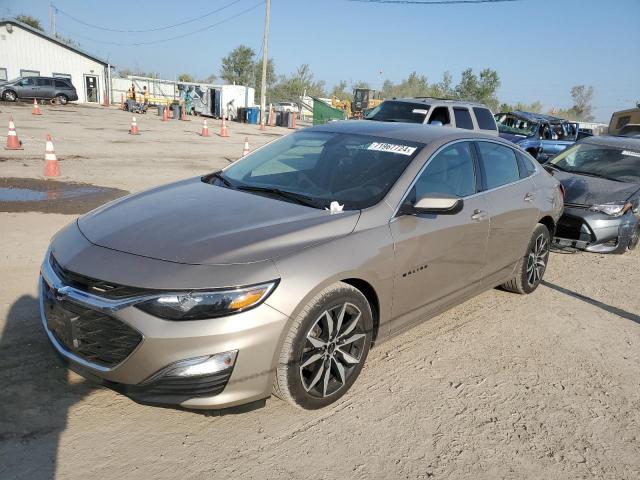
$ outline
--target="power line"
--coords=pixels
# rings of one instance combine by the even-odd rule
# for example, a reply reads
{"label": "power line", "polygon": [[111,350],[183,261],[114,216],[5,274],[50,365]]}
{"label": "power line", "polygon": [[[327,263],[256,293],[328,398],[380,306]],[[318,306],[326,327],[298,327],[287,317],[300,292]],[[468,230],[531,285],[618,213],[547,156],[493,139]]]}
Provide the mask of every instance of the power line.
{"label": "power line", "polygon": [[125,33],[142,33],[160,31],[184,25],[205,18],[221,11],[243,0],[235,0],[215,10],[179,23],[154,28],[137,30],[117,29],[99,26],[77,18],[53,5],[55,12],[60,13],[76,22],[89,27],[110,32]]}
{"label": "power line", "polygon": [[424,5],[437,5],[460,4],[473,4],[496,3],[502,3],[523,1],[525,0],[347,0],[353,2],[367,3],[390,4]]}
{"label": "power line", "polygon": [[264,0],[250,7],[220,21],[202,28],[183,34],[176,36],[158,40],[144,42],[122,43],[99,40],[81,35],[73,34],[75,36],[97,43],[119,46],[138,46],[162,43],[183,38],[192,35],[205,31],[234,19],[251,11],[266,3]]}

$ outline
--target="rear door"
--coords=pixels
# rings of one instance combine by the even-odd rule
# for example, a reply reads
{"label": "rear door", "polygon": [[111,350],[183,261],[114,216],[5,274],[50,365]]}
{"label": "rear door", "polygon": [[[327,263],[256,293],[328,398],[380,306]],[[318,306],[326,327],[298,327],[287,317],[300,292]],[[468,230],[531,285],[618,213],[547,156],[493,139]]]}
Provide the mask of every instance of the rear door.
{"label": "rear door", "polygon": [[36,79],[37,90],[36,94],[36,98],[45,99],[49,99],[53,98],[54,91],[53,86],[53,80],[50,78],[45,78],[41,77]]}
{"label": "rear door", "polygon": [[490,218],[490,227],[486,258],[486,265],[483,276],[489,276],[513,265],[524,254],[533,230],[539,217],[539,211],[535,205],[536,187],[526,171],[521,173],[521,166],[515,150],[503,144],[487,140],[476,142]]}
{"label": "rear door", "polygon": [[[395,217],[390,223],[390,230],[394,241],[395,257],[393,317],[400,317],[460,290],[479,279],[484,263],[489,227],[489,220],[486,203],[483,193],[478,194],[479,175],[471,141],[457,141],[442,148],[432,156],[405,197],[405,201],[413,203],[419,198],[427,194],[446,194],[463,198],[464,204],[462,211],[452,215],[404,215]],[[398,330],[414,317],[407,315],[393,322],[392,331]]]}

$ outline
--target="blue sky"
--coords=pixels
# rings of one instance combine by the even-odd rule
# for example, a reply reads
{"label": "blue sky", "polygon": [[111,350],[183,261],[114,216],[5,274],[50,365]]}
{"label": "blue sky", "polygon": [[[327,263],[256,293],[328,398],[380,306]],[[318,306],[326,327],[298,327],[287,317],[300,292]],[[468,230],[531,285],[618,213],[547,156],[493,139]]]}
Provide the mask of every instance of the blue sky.
{"label": "blue sky", "polygon": [[[632,106],[640,99],[640,0],[525,0],[506,3],[471,5],[393,5],[352,2],[345,0],[272,0],[270,56],[274,59],[277,73],[291,73],[299,64],[308,63],[317,78],[325,80],[329,88],[342,79],[349,81],[365,80],[379,88],[382,76],[398,82],[414,70],[437,82],[448,69],[457,83],[461,71],[470,66],[476,70],[488,67],[498,70],[501,78],[500,100],[509,102],[541,100],[545,106],[570,107],[570,87],[579,83],[595,87],[594,103],[597,120],[608,122],[611,112]],[[264,5],[223,24],[178,40],[150,45],[120,46],[101,42],[132,43],[166,39],[212,25],[258,4],[261,0],[238,0],[235,4],[216,14],[179,27],[150,33],[115,33],[103,31],[80,24],[61,13],[57,15],[57,33],[77,40],[85,50],[106,58],[119,67],[134,67],[171,77],[184,71],[203,78],[212,73],[219,74],[221,58],[241,43],[260,51],[264,18]],[[61,10],[85,22],[116,29],[143,29],[169,25],[193,18],[228,4],[233,0],[193,0],[186,2],[151,0],[123,1],[54,0],[54,4]],[[7,16],[23,13],[37,16],[47,28],[49,0],[0,0],[0,15]]]}

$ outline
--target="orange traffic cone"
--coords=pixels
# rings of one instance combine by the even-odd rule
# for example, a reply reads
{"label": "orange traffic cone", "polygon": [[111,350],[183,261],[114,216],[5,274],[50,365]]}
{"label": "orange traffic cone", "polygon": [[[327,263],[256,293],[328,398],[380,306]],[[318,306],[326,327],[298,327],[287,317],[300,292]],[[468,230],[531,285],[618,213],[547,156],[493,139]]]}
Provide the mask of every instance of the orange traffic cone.
{"label": "orange traffic cone", "polygon": [[124,96],[122,93],[121,95],[120,110],[124,110]]}
{"label": "orange traffic cone", "polygon": [[61,175],[59,164],[54,150],[51,135],[47,133],[47,137],[45,153],[45,157],[44,177],[57,177]]}
{"label": "orange traffic cone", "polygon": [[243,157],[250,153],[249,143],[248,141],[248,137],[245,137],[244,146],[242,154]]}
{"label": "orange traffic cone", "polygon": [[42,114],[39,108],[39,105],[36,99],[34,98],[33,108],[32,113],[32,115],[40,115]]}
{"label": "orange traffic cone", "polygon": [[208,137],[210,136],[206,119],[203,119],[203,123],[202,130],[200,135],[203,137]]}
{"label": "orange traffic cone", "polygon": [[139,132],[135,116],[133,116],[132,119],[131,128],[128,132],[132,135],[139,135]]}
{"label": "orange traffic cone", "polygon": [[295,130],[296,128],[296,122],[297,116],[296,112],[293,112],[292,110],[291,114],[292,116],[291,125],[292,126],[288,127]]}
{"label": "orange traffic cone", "polygon": [[186,121],[190,121],[187,117],[185,104],[182,104],[181,113],[181,120]]}
{"label": "orange traffic cone", "polygon": [[223,114],[221,128],[219,136],[222,137],[229,137],[229,135],[225,121],[225,117]]}
{"label": "orange traffic cone", "polygon": [[267,124],[271,127],[273,127],[273,121],[274,123],[273,114],[273,108],[271,107],[269,107],[269,115],[267,118]]}
{"label": "orange traffic cone", "polygon": [[5,149],[8,150],[23,150],[22,143],[18,138],[12,116],[10,116],[9,120],[9,124],[6,144]]}

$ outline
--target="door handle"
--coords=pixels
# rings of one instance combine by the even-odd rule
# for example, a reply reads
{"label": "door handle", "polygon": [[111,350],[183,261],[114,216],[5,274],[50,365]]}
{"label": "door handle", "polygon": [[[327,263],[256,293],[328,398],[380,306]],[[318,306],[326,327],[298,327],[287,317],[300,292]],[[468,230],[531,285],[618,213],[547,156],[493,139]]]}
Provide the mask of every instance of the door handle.
{"label": "door handle", "polygon": [[535,194],[533,193],[527,193],[524,198],[525,201],[530,202],[534,200],[535,198]]}
{"label": "door handle", "polygon": [[488,215],[486,211],[478,209],[477,208],[471,216],[471,219],[475,221],[480,221],[485,219]]}

